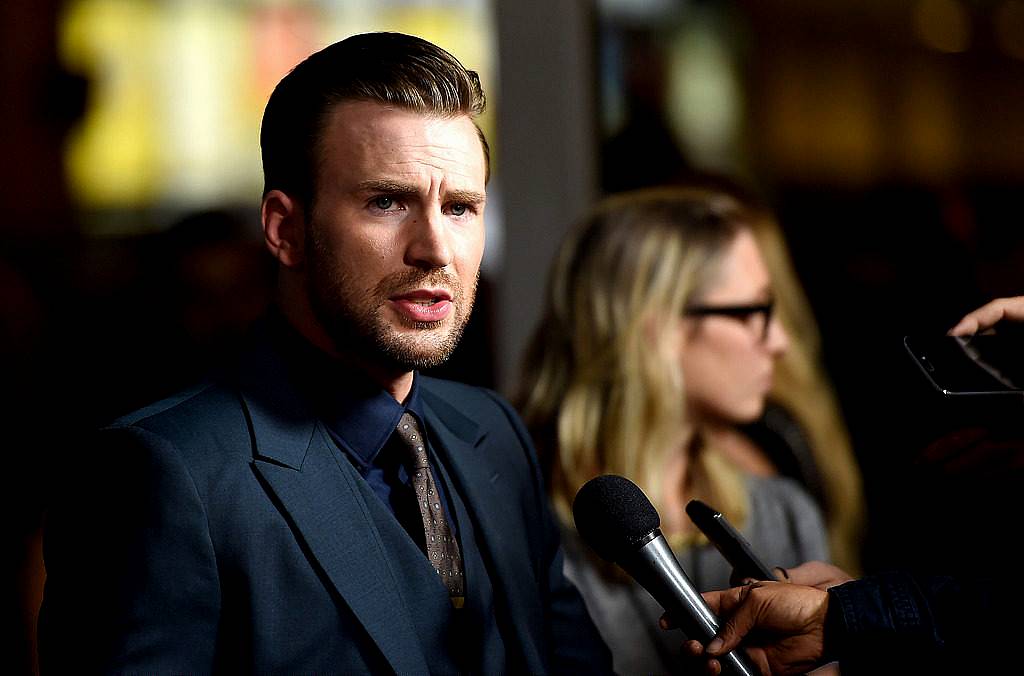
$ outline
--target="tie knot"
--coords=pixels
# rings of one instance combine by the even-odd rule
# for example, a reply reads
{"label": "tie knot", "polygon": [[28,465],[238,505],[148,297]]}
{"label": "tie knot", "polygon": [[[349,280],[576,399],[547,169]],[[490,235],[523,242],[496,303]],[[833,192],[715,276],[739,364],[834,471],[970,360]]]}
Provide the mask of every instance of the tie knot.
{"label": "tie knot", "polygon": [[402,415],[396,431],[403,446],[407,449],[414,468],[424,468],[428,466],[428,462],[424,438],[415,417],[407,412]]}

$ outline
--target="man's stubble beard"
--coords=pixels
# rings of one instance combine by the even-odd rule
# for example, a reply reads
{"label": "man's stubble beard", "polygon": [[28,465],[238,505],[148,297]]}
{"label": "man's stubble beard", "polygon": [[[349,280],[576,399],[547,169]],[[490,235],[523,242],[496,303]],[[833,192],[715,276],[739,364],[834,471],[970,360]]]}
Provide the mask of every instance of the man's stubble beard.
{"label": "man's stubble beard", "polygon": [[[311,242],[306,261],[309,300],[314,313],[339,354],[359,357],[395,370],[404,371],[433,368],[447,361],[460,341],[472,311],[479,277],[479,270],[470,288],[465,290],[459,278],[440,269],[426,270],[411,269],[387,276],[370,290],[359,288],[346,272],[342,263],[334,259],[327,248],[314,233],[315,228],[307,226],[307,242]],[[401,317],[393,321],[385,317],[387,300],[396,293],[423,287],[443,287],[450,291],[455,314],[439,322],[414,322]],[[396,324],[412,331],[395,331]]]}

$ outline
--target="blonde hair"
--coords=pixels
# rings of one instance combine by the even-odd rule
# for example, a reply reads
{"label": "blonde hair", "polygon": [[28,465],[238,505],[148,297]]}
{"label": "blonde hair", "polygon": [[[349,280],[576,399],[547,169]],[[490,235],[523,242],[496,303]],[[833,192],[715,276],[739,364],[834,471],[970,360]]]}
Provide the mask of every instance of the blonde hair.
{"label": "blonde hair", "polygon": [[571,503],[580,486],[598,474],[618,474],[634,480],[662,514],[665,498],[662,476],[667,460],[695,432],[687,474],[687,495],[713,504],[735,523],[743,524],[747,513],[746,489],[738,470],[711,449],[704,448],[699,432],[686,419],[683,377],[677,355],[682,310],[714,280],[722,254],[741,229],[748,227],[737,202],[716,192],[660,188],[621,193],[605,200],[564,239],[551,271],[545,313],[527,352],[523,384],[517,402],[543,456],[555,509],[565,524],[572,528]]}

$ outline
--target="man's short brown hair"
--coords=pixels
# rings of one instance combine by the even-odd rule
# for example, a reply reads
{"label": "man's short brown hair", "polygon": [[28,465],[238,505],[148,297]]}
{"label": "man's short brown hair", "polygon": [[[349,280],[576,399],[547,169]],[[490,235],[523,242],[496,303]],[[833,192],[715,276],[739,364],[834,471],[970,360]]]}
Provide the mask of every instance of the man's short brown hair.
{"label": "man's short brown hair", "polygon": [[[331,108],[342,101],[369,101],[443,117],[468,116],[475,119],[485,109],[485,99],[477,73],[467,69],[450,53],[423,39],[399,33],[380,32],[356,35],[331,45],[311,55],[285,76],[275,88],[265,109],[261,131],[261,143],[265,183],[264,193],[277,188],[299,199],[311,210],[316,188],[318,153],[324,123]],[[489,146],[481,131],[480,138],[489,172]]]}

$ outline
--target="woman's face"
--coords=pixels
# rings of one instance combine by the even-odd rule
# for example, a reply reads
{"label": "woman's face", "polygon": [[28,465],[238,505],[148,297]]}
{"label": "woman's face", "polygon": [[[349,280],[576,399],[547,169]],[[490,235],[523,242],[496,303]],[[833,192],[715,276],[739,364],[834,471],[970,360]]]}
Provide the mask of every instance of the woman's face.
{"label": "woman's face", "polygon": [[739,232],[725,251],[717,275],[707,292],[690,305],[683,319],[682,344],[680,355],[689,409],[694,416],[706,422],[744,423],[754,421],[762,414],[766,396],[772,384],[774,362],[787,348],[788,338],[780,323],[765,309],[772,301],[771,280],[765,263],[752,234],[744,229]]}

